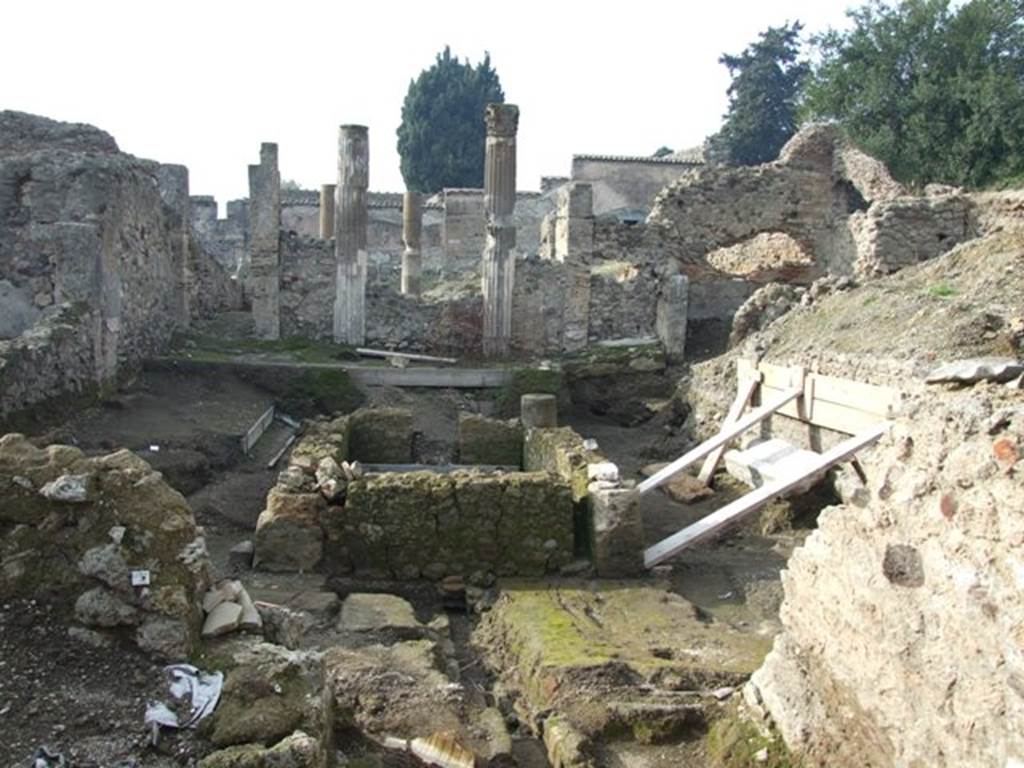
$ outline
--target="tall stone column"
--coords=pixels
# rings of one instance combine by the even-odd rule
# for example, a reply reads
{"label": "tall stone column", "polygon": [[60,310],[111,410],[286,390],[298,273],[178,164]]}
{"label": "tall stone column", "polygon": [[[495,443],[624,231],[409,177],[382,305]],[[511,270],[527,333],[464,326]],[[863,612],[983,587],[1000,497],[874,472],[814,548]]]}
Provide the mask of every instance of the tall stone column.
{"label": "tall stone column", "polygon": [[483,323],[483,351],[487,357],[500,357],[508,355],[511,329],[512,293],[514,282],[514,257],[512,251],[515,244],[516,233],[513,215],[515,202],[516,180],[516,135],[518,126],[519,108],[510,104],[488,104],[485,110],[487,132],[485,154],[485,186],[486,240],[482,261]]}
{"label": "tall stone column", "polygon": [[279,269],[279,241],[281,221],[280,198],[280,176],[278,168],[278,148],[276,143],[262,143],[260,153],[260,165],[249,165],[249,209],[250,259],[247,286],[249,292],[256,336],[262,339],[275,340],[280,337]]}
{"label": "tall stone column", "polygon": [[164,212],[172,231],[172,281],[169,287],[172,298],[172,309],[177,327],[186,330],[190,325],[192,305],[190,298],[191,289],[194,282],[189,261],[188,234],[191,224],[191,200],[189,194],[189,178],[188,169],[182,165],[162,164],[158,166],[156,175],[161,198],[164,204]]}
{"label": "tall stone column", "polygon": [[321,239],[330,239],[334,237],[335,233],[335,211],[336,207],[335,196],[336,185],[332,184],[323,184],[320,189],[319,234]]}
{"label": "tall stone column", "polygon": [[365,340],[365,287],[367,263],[367,250],[368,130],[366,126],[342,125],[339,129],[338,158],[338,177],[335,220],[336,291],[333,316],[333,338],[336,343],[351,344],[363,344]]}
{"label": "tall stone column", "polygon": [[422,194],[406,189],[403,199],[403,245],[401,283],[401,293],[419,297],[421,290],[421,268]]}

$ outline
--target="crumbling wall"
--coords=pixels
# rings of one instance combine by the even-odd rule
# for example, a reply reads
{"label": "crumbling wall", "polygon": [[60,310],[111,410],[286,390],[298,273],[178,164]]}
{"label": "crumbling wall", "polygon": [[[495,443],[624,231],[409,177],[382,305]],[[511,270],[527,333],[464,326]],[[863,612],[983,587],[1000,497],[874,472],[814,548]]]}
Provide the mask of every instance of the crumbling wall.
{"label": "crumbling wall", "polygon": [[852,476],[841,487],[845,504],[823,511],[818,528],[792,557],[783,576],[785,595],[781,613],[784,630],[762,668],[754,675],[748,698],[771,717],[791,747],[805,753],[817,764],[880,766],[917,765],[1005,766],[1024,758],[1024,693],[1020,682],[1024,673],[1024,602],[1021,597],[1019,552],[1024,539],[1024,488],[1019,480],[1024,469],[1024,410],[1018,397],[1000,387],[982,385],[966,391],[924,394],[911,401],[887,438],[860,457],[869,481],[865,488]]}
{"label": "crumbling wall", "polygon": [[[126,637],[146,651],[177,661],[187,657],[197,644],[201,615],[200,601],[209,583],[209,565],[204,542],[185,499],[142,460],[125,450],[101,457],[86,457],[75,447],[54,445],[41,450],[16,433],[0,439],[0,600],[20,597],[53,602],[61,613],[81,625],[73,631],[88,636],[96,631]],[[132,571],[144,572],[149,582],[132,581]]]}
{"label": "crumbling wall", "polygon": [[229,201],[227,205],[227,217],[219,220],[216,200],[210,196],[191,196],[191,219],[193,235],[200,249],[211,257],[231,276],[235,276],[244,262],[248,235],[248,199]]}
{"label": "crumbling wall", "polygon": [[182,229],[168,218],[157,179],[161,166],[120,153],[112,137],[90,126],[66,124],[16,112],[0,112],[0,276],[29,296],[46,321],[59,314],[59,325],[83,326],[60,338],[91,342],[91,358],[66,342],[44,351],[42,347],[54,334],[43,331],[26,343],[15,343],[8,351],[35,348],[32,356],[17,354],[4,359],[4,374],[8,379],[28,382],[37,363],[18,369],[26,360],[52,359],[56,368],[37,390],[0,394],[0,414],[41,401],[64,389],[79,392],[87,379],[99,386],[138,366],[143,358],[163,351],[174,329],[185,321],[182,302]]}

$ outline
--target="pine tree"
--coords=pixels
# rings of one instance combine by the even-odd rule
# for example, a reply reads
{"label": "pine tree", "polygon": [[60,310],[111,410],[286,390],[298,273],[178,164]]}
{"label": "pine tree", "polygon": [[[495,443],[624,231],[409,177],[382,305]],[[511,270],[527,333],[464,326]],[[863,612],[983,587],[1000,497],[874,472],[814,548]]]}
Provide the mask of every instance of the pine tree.
{"label": "pine tree", "polygon": [[732,79],[728,92],[730,103],[721,130],[709,140],[712,157],[729,164],[754,165],[774,160],[785,143],[797,129],[797,108],[801,85],[808,71],[808,64],[799,60],[801,23],[795,22],[781,27],[770,27],[738,56],[723,54],[718,60],[728,68]]}
{"label": "pine tree", "polygon": [[397,131],[402,174],[408,188],[418,192],[431,193],[446,187],[483,187],[485,130],[484,109],[487,103],[500,103],[505,100],[499,77],[491,64],[489,53],[475,67],[467,60],[462,64],[447,45],[443,52],[437,55],[435,63],[410,83],[402,108],[402,121]]}

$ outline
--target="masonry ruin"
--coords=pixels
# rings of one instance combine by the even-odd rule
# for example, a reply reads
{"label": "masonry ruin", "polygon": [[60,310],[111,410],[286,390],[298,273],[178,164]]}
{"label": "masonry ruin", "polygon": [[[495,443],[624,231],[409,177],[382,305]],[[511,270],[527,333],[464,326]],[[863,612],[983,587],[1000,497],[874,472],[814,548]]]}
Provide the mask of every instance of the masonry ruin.
{"label": "masonry ruin", "polygon": [[[0,690],[0,754],[17,766],[62,753],[69,765],[197,765],[201,768],[323,768],[394,765],[562,767],[800,765],[1017,765],[1024,759],[1020,563],[1024,418],[1024,194],[930,187],[915,195],[829,125],[805,126],[770,164],[744,168],[716,166],[692,151],[662,158],[575,155],[568,176],[544,177],[537,192],[517,189],[518,106],[488,105],[483,189],[372,191],[370,131],[357,123],[339,126],[336,164],[316,191],[280,188],[285,145],[263,142],[248,169],[249,198],[226,203],[190,193],[188,168],[128,156],[99,128],[0,111],[0,546],[0,649],[8,678]],[[158,707],[168,673],[218,687],[207,711]]]}

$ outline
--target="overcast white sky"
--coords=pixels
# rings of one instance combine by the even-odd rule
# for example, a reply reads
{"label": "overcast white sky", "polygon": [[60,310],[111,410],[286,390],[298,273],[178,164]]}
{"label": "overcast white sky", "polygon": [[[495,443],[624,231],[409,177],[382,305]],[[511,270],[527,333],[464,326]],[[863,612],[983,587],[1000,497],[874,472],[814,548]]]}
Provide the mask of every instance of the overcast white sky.
{"label": "overcast white sky", "polygon": [[540,2],[535,0],[408,2],[243,2],[239,0],[101,1],[16,0],[3,5],[4,44],[0,49],[0,106],[98,126],[113,134],[123,150],[142,157],[189,166],[192,194],[214,194],[220,202],[247,195],[247,164],[257,162],[260,142],[277,141],[282,176],[311,189],[335,179],[337,125],[360,122],[370,127],[370,189],[395,192],[402,189],[395,134],[407,85],[447,43],[458,56],[477,62],[488,49],[509,101],[520,105],[518,188],[537,189],[540,175],[568,175],[572,153],[650,154],[663,144],[678,149],[696,145],[717,129],[726,106],[727,70],[716,61],[722,52],[738,53],[766,27],[799,18],[808,32],[844,24],[849,0],[705,0],[701,2]]}

